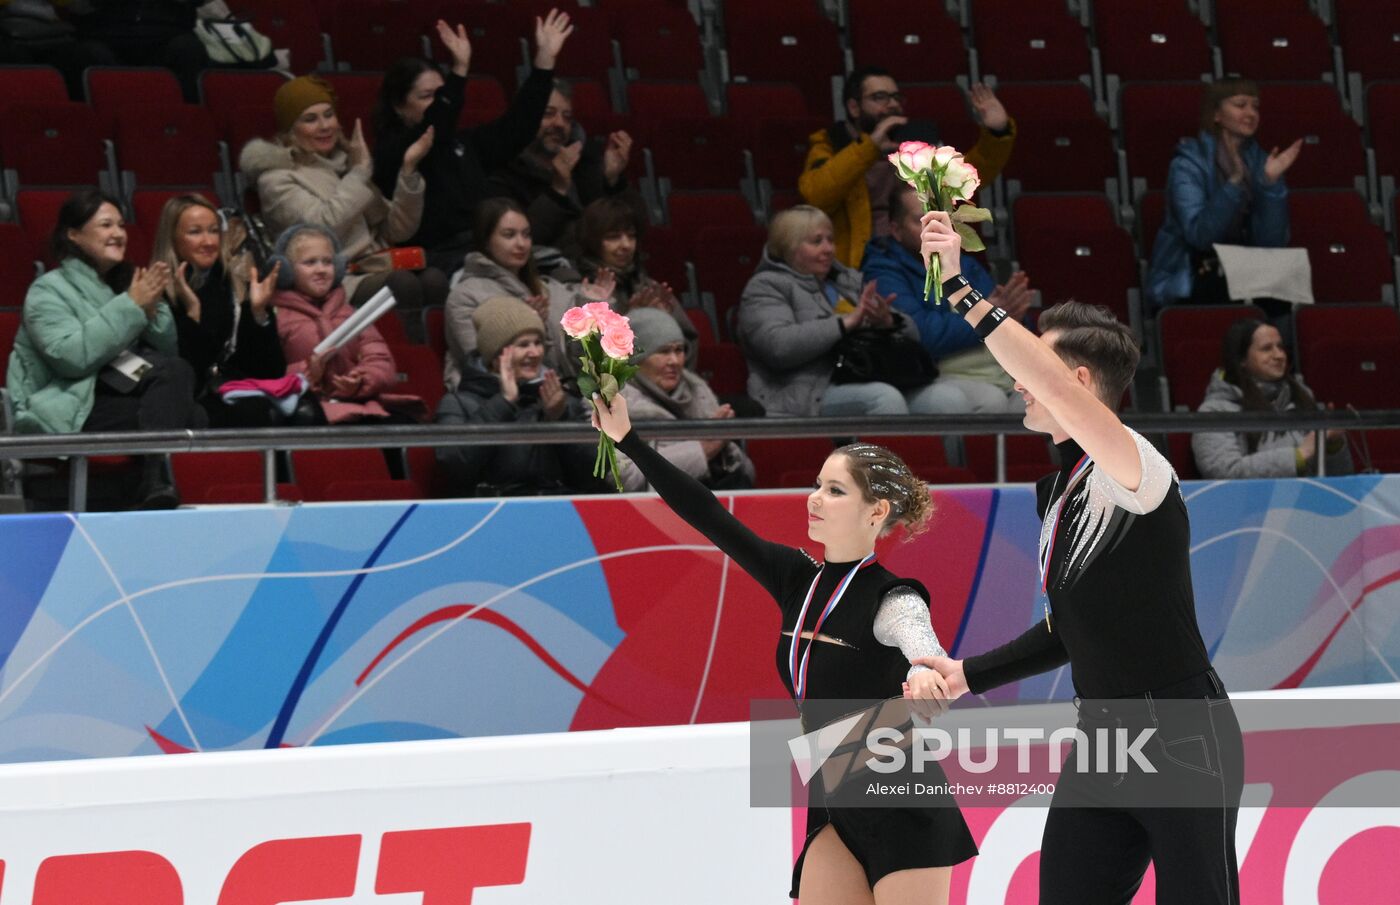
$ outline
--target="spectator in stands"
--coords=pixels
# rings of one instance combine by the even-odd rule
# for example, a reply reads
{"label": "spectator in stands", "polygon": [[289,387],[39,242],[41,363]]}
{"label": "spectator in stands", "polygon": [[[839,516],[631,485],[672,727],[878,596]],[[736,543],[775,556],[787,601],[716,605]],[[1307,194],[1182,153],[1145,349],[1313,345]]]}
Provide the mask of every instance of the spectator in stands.
{"label": "spectator in stands", "polygon": [[614,278],[608,270],[597,284],[587,279],[575,288],[538,274],[533,258],[531,227],[522,207],[510,198],[489,198],[479,205],[474,230],[474,250],[466,256],[460,278],[447,298],[445,315],[448,355],[445,364],[446,387],[454,389],[468,366],[476,363],[478,344],[473,313],[483,302],[502,295],[524,300],[545,323],[545,366],[565,376],[574,376],[578,370],[577,353],[572,351],[559,323],[566,310],[587,301],[602,301],[611,299]]}
{"label": "spectator in stands", "polygon": [[[938,364],[939,374],[931,389],[932,403],[940,413],[1023,413],[1025,400],[1013,389],[1013,382],[975,335],[974,329],[945,305],[923,300],[926,271],[921,254],[922,208],[913,189],[903,182],[890,199],[891,236],[872,239],[866,250],[862,269],[866,278],[894,296],[893,307],[914,320],[921,341]],[[962,271],[974,288],[1019,321],[1025,317],[1033,298],[1026,274],[1018,271],[1000,287],[975,257],[962,254]]]}
{"label": "spectator in stands", "polygon": [[102,44],[114,54],[116,63],[131,66],[160,65],[173,71],[180,82],[185,99],[189,103],[199,103],[199,75],[211,63],[206,50],[194,31],[198,8],[210,0],[73,0],[74,18],[83,39]]}
{"label": "spectator in stands", "polygon": [[390,392],[398,381],[398,371],[391,350],[372,324],[336,349],[317,354],[314,348],[354,313],[342,284],[345,262],[336,233],[320,224],[297,224],[287,229],[278,238],[272,263],[280,266],[274,302],[278,310],[276,321],[289,374],[303,374],[311,391],[318,396],[325,420],[331,424],[368,420],[410,423],[426,419],[427,412],[420,397]]}
{"label": "spectator in stands", "polygon": [[359,307],[387,284],[407,325],[417,321],[412,315],[426,305],[441,305],[447,293],[447,279],[440,270],[393,270],[387,249],[410,240],[418,228],[424,205],[425,181],[418,169],[434,143],[434,131],[430,128],[402,151],[391,196],[382,194],[371,179],[373,163],[358,120],[348,140],[337,117],[336,98],[330,85],[318,76],[303,76],[280,85],[274,100],[278,134],[274,140],[253,139],[240,153],[240,168],[256,185],[264,219],[269,231],[280,232],[300,223],[317,224],[335,231],[346,256],[369,273],[345,277],[344,286],[352,306]]}
{"label": "spectator in stands", "polygon": [[[178,357],[175,322],[163,294],[172,277],[168,264],[158,262],[147,268],[135,268],[126,259],[126,230],[117,200],[93,189],[74,193],[60,208],[52,237],[53,251],[61,266],[42,275],[30,287],[8,367],[7,386],[14,405],[16,430],[28,433],[67,433],[81,431],[180,430],[204,426],[203,411],[193,403],[194,374],[189,364]],[[160,457],[144,456],[137,508],[173,508],[179,501]]]}
{"label": "spectator in stands", "polygon": [[[725,419],[735,417],[735,410],[729,405],[721,405],[714,393],[701,377],[685,367],[688,343],[674,319],[657,309],[639,308],[628,314],[638,347],[643,350],[634,360],[640,369],[623,389],[632,418],[637,421]],[[753,487],[755,475],[752,463],[739,445],[731,440],[698,440],[659,441],[656,449],[674,465],[712,489],[744,489]],[[626,491],[641,491],[647,488],[646,478],[630,459],[619,452],[618,459],[619,473]]]}
{"label": "spectator in stands", "polygon": [[567,83],[556,80],[530,146],[492,176],[493,193],[512,197],[526,209],[538,246],[561,247],[569,241],[568,233],[578,220],[584,207],[601,198],[619,195],[627,189],[626,172],[633,140],[626,131],[615,131],[604,137],[589,138],[573,117],[572,91]]}
{"label": "spectator in stands", "polygon": [[[471,365],[462,373],[458,386],[441,400],[436,417],[439,424],[537,423],[551,421],[580,421],[588,416],[583,400],[566,389],[557,371],[546,366],[545,326],[535,308],[517,298],[502,296],[490,298],[471,312],[483,367]],[[595,455],[593,444],[522,444],[439,447],[436,455],[447,485],[460,495],[498,496],[598,492],[606,487],[592,475]]]}
{"label": "spectator in stands", "polygon": [[450,275],[457,270],[469,248],[472,219],[478,202],[495,193],[487,187],[488,176],[518,155],[532,140],[549,94],[556,57],[572,31],[568,14],[553,10],[543,19],[536,18],[534,67],[504,115],[494,121],[461,131],[457,126],[465,101],[465,85],[472,50],[464,26],[453,29],[444,21],[437,22],[437,33],[453,60],[445,79],[428,60],[410,58],[399,61],[386,73],[373,119],[377,137],[374,182],[387,197],[394,192],[401,157],[429,131],[437,135],[421,166],[428,187],[421,222],[409,241],[428,250],[430,264]]}
{"label": "spectator in stands", "polygon": [[[1199,412],[1240,412],[1259,411],[1272,413],[1317,411],[1318,404],[1299,376],[1289,373],[1288,355],[1278,328],[1254,319],[1240,319],[1227,330],[1222,346],[1222,366],[1213,376]],[[1293,477],[1316,473],[1317,432],[1298,430],[1260,433],[1194,433],[1191,440],[1198,470],[1207,479],[1236,478]],[[1343,430],[1328,431],[1325,448],[1327,474],[1350,474],[1354,469]]]}
{"label": "spectator in stands", "polygon": [[1213,247],[1215,243],[1269,247],[1283,247],[1289,240],[1287,189],[1282,177],[1300,155],[1301,138],[1285,149],[1265,152],[1254,139],[1260,120],[1260,95],[1255,82],[1242,79],[1223,79],[1206,86],[1202,99],[1200,135],[1179,145],[1168,172],[1166,217],[1154,243],[1145,294],[1153,306],[1183,303],[1227,303],[1229,299],[1223,273]]}
{"label": "spectator in stands", "polygon": [[[937,139],[916,123],[917,135],[900,134],[910,126],[896,81],[884,69],[865,67],[851,72],[842,91],[847,118],[809,136],[810,149],[797,188],[808,203],[826,212],[833,222],[837,259],[846,266],[859,268],[868,239],[890,234],[888,211],[891,195],[900,182],[885,158],[903,140]],[[1017,127],[991,89],[979,83],[971,87],[970,100],[981,130],[977,144],[964,151],[966,160],[978,170],[984,184],[993,182],[1011,156]]]}
{"label": "spectator in stands", "polygon": [[641,262],[640,241],[646,226],[646,217],[634,200],[624,196],[608,196],[590,203],[583,211],[578,226],[577,267],[582,276],[596,282],[604,269],[610,271],[614,277],[613,308],[620,313],[629,315],[636,309],[651,308],[665,312],[675,320],[689,347],[692,365],[698,337],[697,331],[669,286],[656,281],[646,274]]}
{"label": "spectator in stands", "polygon": [[771,414],[794,416],[825,415],[936,413],[932,385],[905,392],[880,382],[832,384],[839,343],[846,334],[861,327],[897,328],[903,336],[917,341],[918,333],[912,319],[891,310],[891,297],[879,295],[873,282],[862,286],[861,274],[835,260],[832,223],[825,213],[812,206],[798,205],[773,217],[763,258],[741,295],[737,333],[750,367],[749,394]]}
{"label": "spectator in stands", "polygon": [[70,99],[79,102],[85,101],[83,72],[89,65],[116,65],[117,56],[103,44],[90,40],[79,40],[76,27],[59,16],[55,6],[70,4],[59,0],[0,0],[0,65],[51,65],[62,72]]}
{"label": "spectator in stands", "polygon": [[273,397],[263,394],[236,395],[226,400],[218,390],[227,381],[278,380],[287,372],[272,304],[276,290],[277,268],[264,268],[261,276],[246,245],[247,231],[239,219],[227,224],[224,215],[202,195],[193,194],[173,197],[164,205],[155,237],[153,260],[169,267],[174,276],[164,293],[174,315],[180,356],[192,366],[195,376],[195,396],[214,427],[263,427],[283,425],[296,414],[285,415]]}

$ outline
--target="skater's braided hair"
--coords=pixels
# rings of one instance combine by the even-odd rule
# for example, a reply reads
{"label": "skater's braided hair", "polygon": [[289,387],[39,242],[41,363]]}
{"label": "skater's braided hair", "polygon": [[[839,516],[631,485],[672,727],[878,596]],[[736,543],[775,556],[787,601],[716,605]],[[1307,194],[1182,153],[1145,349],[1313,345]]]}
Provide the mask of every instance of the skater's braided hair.
{"label": "skater's braided hair", "polygon": [[851,475],[866,501],[887,500],[890,504],[890,513],[882,527],[882,533],[898,525],[903,525],[908,539],[924,531],[933,512],[927,484],[915,476],[900,457],[886,448],[874,444],[856,443],[841,447],[836,452],[846,457]]}

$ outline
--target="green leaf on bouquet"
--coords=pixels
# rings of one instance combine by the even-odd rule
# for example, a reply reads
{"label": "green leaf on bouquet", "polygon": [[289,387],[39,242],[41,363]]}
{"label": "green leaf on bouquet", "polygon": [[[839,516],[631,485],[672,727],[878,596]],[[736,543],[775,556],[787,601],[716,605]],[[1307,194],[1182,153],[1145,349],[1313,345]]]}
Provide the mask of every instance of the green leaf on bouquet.
{"label": "green leaf on bouquet", "polygon": [[617,378],[611,374],[605,373],[599,376],[598,381],[598,390],[605,399],[610,402],[617,394],[620,388]]}
{"label": "green leaf on bouquet", "polygon": [[599,388],[598,382],[591,376],[587,374],[581,374],[576,381],[581,395],[585,400],[590,399],[594,393],[598,392]]}
{"label": "green leaf on bouquet", "polygon": [[976,252],[985,250],[986,246],[981,237],[973,228],[963,223],[954,223],[954,228],[962,239],[962,250],[968,252]]}
{"label": "green leaf on bouquet", "polygon": [[990,222],[993,218],[990,210],[969,204],[958,205],[952,215],[952,220],[956,223]]}

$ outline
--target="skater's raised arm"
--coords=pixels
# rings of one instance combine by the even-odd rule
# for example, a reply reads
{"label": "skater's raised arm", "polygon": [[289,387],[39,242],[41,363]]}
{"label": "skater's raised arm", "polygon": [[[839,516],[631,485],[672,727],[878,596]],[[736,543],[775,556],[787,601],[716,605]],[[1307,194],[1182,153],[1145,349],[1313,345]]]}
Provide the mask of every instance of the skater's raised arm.
{"label": "skater's raised arm", "polygon": [[[1086,366],[1069,366],[1048,343],[1011,318],[981,323],[996,307],[983,299],[966,312],[965,317],[985,338],[986,346],[1002,366],[1034,399],[1035,403],[1044,406],[1067,435],[1078,443],[1094,462],[1095,467],[1131,493],[1138,489],[1143,480],[1142,463],[1138,444],[1110,406],[1098,394],[1107,391],[1094,384],[1094,376]],[[961,239],[951,226],[948,214],[934,211],[923,216],[922,250],[926,261],[934,254],[939,255],[945,282],[959,274]],[[973,290],[965,286],[946,298],[954,307]],[[985,331],[994,323],[998,324],[991,333]]]}
{"label": "skater's raised arm", "polygon": [[609,404],[594,396],[593,424],[617,443],[617,449],[627,455],[643,473],[652,487],[673,510],[749,574],[777,601],[784,598],[794,577],[809,580],[816,567],[800,550],[761,539],[724,507],[709,489],[668,461],[632,429],[625,400],[620,394]]}

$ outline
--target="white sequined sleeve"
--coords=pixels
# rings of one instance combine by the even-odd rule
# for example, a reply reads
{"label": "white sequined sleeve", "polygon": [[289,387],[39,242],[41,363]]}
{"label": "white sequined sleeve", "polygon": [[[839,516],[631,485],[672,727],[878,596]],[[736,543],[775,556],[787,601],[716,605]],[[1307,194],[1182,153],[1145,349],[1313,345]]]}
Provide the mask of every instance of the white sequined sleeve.
{"label": "white sequined sleeve", "polygon": [[[928,608],[921,596],[907,587],[897,587],[886,593],[876,614],[873,629],[875,639],[883,645],[899,648],[908,660],[928,656],[947,656],[931,625]],[[921,665],[912,665],[907,675],[911,676],[929,668]]]}
{"label": "white sequined sleeve", "polygon": [[1148,441],[1135,431],[1126,428],[1132,437],[1138,449],[1141,466],[1141,478],[1137,491],[1130,491],[1099,468],[1095,467],[1088,478],[1093,488],[1105,494],[1116,506],[1138,515],[1144,515],[1153,511],[1162,503],[1176,478],[1174,470],[1166,458]]}

